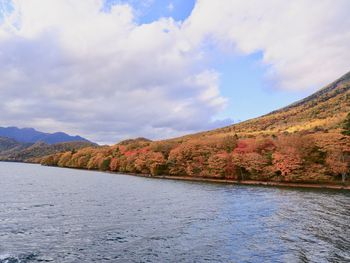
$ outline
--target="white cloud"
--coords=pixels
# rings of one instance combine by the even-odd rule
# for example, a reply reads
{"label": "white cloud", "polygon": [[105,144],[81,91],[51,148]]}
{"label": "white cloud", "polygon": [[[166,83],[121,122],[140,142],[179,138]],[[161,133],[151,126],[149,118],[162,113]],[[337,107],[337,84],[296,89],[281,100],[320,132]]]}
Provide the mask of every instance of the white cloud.
{"label": "white cloud", "polygon": [[214,117],[225,105],[227,100],[220,95],[219,84],[220,75],[211,69],[206,60],[207,44],[216,45],[226,52],[237,52],[249,54],[259,51],[263,53],[263,63],[269,66],[268,76],[276,81],[276,86],[291,89],[302,89],[324,85],[349,70],[350,22],[348,14],[350,2],[346,0],[293,1],[267,0],[263,1],[255,0],[246,1],[230,0],[197,0],[193,14],[183,23],[163,18],[148,24],[137,24],[132,6],[125,4],[113,5],[108,12],[103,12],[103,0],[14,0],[14,12],[3,11],[6,16],[0,22],[0,95],[3,102],[0,106],[0,125],[13,125],[33,127],[47,131],[61,130],[82,135],[100,142],[112,142],[126,137],[143,136],[154,138],[170,137],[229,123],[229,120],[215,121]]}
{"label": "white cloud", "polygon": [[171,19],[161,19],[150,24],[138,25],[134,23],[133,9],[128,5],[114,5],[109,12],[101,12],[103,2],[96,0],[77,1],[73,0],[15,0],[14,5],[14,12],[10,13],[0,28],[0,95],[6,103],[1,104],[1,125],[33,126],[40,129],[52,131],[62,130],[83,135],[97,141],[115,141],[130,136],[168,137],[208,128],[212,125],[211,119],[226,103],[219,93],[217,76],[199,65],[200,61],[196,55],[197,51],[181,32],[181,25]]}
{"label": "white cloud", "polygon": [[238,0],[223,0],[219,1],[203,0],[198,0],[191,16],[186,22],[185,26],[187,33],[195,44],[210,40],[226,50],[231,50],[245,54],[250,54],[259,51],[263,53],[263,63],[269,66],[268,77],[276,81],[276,87],[292,89],[319,88],[350,70],[350,19],[349,15],[350,1],[346,0],[320,0],[316,1],[304,0],[285,1],[277,0],[250,0],[246,1]]}

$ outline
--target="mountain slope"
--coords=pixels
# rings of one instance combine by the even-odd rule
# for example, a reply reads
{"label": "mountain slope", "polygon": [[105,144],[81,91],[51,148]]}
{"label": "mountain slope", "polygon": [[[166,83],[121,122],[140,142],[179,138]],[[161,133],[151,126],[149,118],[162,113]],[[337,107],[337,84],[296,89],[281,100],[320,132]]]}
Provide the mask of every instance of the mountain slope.
{"label": "mountain slope", "polygon": [[75,151],[87,147],[95,147],[98,145],[88,142],[69,142],[53,144],[48,144],[43,142],[31,143],[24,143],[18,142],[12,139],[4,137],[0,137],[0,161],[11,161],[30,162],[37,158],[39,158],[51,154],[68,151]]}
{"label": "mountain slope", "polygon": [[316,130],[335,130],[339,128],[339,125],[350,111],[350,72],[349,72],[334,82],[308,97],[279,110],[270,113],[264,116],[250,120],[234,125],[208,132],[208,134],[215,134],[235,132],[243,135],[266,134],[272,134],[284,132],[297,132],[315,129]]}
{"label": "mountain slope", "polygon": [[350,72],[341,78],[305,99],[261,117],[223,128],[162,141],[134,140],[128,140],[110,147],[86,148],[75,153],[69,152],[59,153],[42,158],[40,162],[45,165],[116,171],[126,173],[139,173],[143,174],[213,178],[236,180],[256,180],[260,181],[328,183],[350,183],[345,176],[349,174],[350,158],[350,126]]}
{"label": "mountain slope", "polygon": [[20,151],[30,146],[32,144],[24,143],[20,143],[13,139],[5,137],[0,137],[0,154],[6,154],[13,151]]}
{"label": "mountain slope", "polygon": [[14,139],[19,142],[30,143],[35,143],[41,141],[49,144],[53,144],[62,142],[81,141],[89,142],[88,140],[79,136],[71,136],[67,134],[62,132],[50,133],[46,133],[38,131],[32,128],[22,128],[22,129],[15,127],[0,127],[0,136]]}

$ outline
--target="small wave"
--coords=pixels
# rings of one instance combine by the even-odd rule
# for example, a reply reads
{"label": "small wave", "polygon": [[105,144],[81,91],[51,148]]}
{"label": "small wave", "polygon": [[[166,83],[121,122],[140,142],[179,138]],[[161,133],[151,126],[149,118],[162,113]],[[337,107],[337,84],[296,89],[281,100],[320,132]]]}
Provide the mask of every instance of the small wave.
{"label": "small wave", "polygon": [[51,204],[37,204],[33,205],[30,207],[35,208],[48,207],[52,207],[55,205]]}
{"label": "small wave", "polygon": [[7,253],[5,254],[0,254],[0,263],[25,263],[30,262],[33,260],[37,259],[37,254],[33,253],[23,254],[17,256],[15,255],[7,254]]}
{"label": "small wave", "polygon": [[124,239],[126,238],[125,237],[121,237],[118,236],[114,237],[110,237],[105,240],[108,241],[109,241],[121,243],[125,243],[128,241]]}

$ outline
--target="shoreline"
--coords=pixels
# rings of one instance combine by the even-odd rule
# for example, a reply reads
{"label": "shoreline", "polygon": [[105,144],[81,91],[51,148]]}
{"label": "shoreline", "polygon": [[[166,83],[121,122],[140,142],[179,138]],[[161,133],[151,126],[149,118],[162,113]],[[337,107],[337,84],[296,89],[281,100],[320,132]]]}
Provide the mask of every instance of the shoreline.
{"label": "shoreline", "polygon": [[[350,184],[324,183],[290,182],[261,181],[253,180],[234,180],[230,179],[208,178],[199,177],[179,176],[161,175],[153,176],[149,174],[126,173],[109,171],[93,170],[86,169],[82,168],[70,167],[48,166],[46,167],[52,167],[61,168],[82,170],[87,171],[96,171],[105,173],[125,175],[154,179],[173,180],[178,181],[201,182],[213,183],[226,184],[236,185],[259,186],[272,187],[293,188],[316,189],[342,190],[350,191]],[[34,164],[42,166],[46,166],[38,163],[32,162],[10,161],[0,161],[1,162],[10,162],[29,164]]]}
{"label": "shoreline", "polygon": [[[171,176],[165,175],[159,176],[155,176],[139,174],[117,173],[116,174],[130,175],[139,177],[143,177],[153,179],[160,179],[181,181],[200,182],[216,183],[225,184],[241,185],[254,186],[280,187],[287,188],[294,188],[317,189],[324,189],[339,190],[343,190],[350,191],[350,185],[345,185],[326,183],[306,183],[284,182],[263,181],[249,180],[244,180],[242,181],[226,179],[204,178],[191,177],[185,176]],[[114,171],[110,173],[115,173]]]}

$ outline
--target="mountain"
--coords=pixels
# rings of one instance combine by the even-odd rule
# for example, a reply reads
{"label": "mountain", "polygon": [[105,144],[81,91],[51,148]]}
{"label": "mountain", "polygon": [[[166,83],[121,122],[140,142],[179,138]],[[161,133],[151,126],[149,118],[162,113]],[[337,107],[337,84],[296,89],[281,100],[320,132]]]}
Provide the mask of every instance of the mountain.
{"label": "mountain", "polygon": [[284,132],[289,132],[289,133],[314,130],[321,130],[325,131],[339,128],[339,125],[350,111],[350,72],[337,80],[315,93],[306,98],[281,109],[261,117],[250,120],[234,125],[209,132],[209,134],[222,133],[228,133],[233,132],[245,134],[274,134]]}
{"label": "mountain", "polygon": [[13,139],[5,137],[0,137],[0,153],[11,151],[18,151],[22,150],[31,145],[32,144],[21,143]]}
{"label": "mountain", "polygon": [[5,137],[0,137],[0,161],[11,161],[30,162],[34,161],[35,158],[39,158],[48,155],[61,152],[70,151],[75,151],[87,147],[97,147],[97,145],[89,142],[80,141],[74,142],[68,142],[53,144],[48,144],[44,142],[29,143],[25,143],[19,142],[13,139]]}
{"label": "mountain", "polygon": [[14,139],[19,142],[30,143],[35,143],[41,141],[49,144],[53,144],[63,142],[80,141],[89,142],[88,140],[79,136],[71,136],[67,134],[62,132],[50,133],[46,133],[38,131],[32,128],[27,128],[7,127],[0,127],[0,136]]}
{"label": "mountain", "polygon": [[246,180],[305,183],[350,183],[348,178],[350,163],[350,108],[350,73],[347,74],[307,98],[264,116],[233,125],[218,129],[161,141],[137,140],[127,140],[113,146],[96,148],[85,148],[74,153],[70,152],[59,153],[42,158],[40,162],[45,165],[91,169],[107,170],[128,173],[135,173],[181,177],[212,178],[230,180]]}

